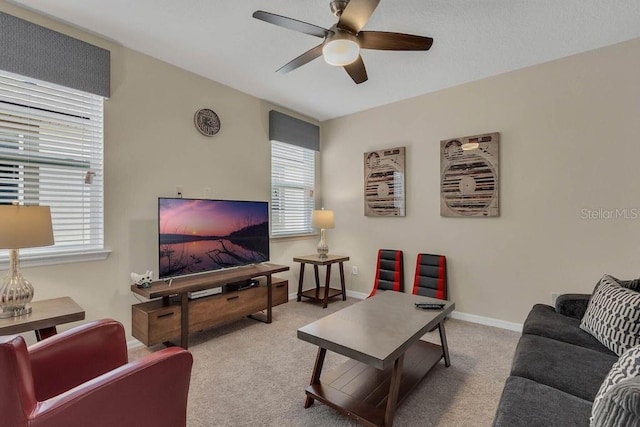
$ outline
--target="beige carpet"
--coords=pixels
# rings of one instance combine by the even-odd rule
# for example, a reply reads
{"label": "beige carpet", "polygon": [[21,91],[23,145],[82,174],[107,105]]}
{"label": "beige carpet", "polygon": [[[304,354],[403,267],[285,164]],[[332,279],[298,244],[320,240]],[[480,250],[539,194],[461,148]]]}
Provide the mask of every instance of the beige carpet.
{"label": "beige carpet", "polygon": [[[359,301],[354,299],[331,302],[327,310],[310,303],[293,301],[274,308],[274,322],[269,325],[245,318],[230,324],[192,335],[190,345],[194,361],[189,397],[188,426],[355,426],[359,424],[317,402],[310,408],[304,409],[304,389],[309,382],[317,348],[296,338],[297,329],[317,319]],[[394,426],[490,426],[508,373],[519,333],[450,319],[445,323],[452,365],[447,369],[442,360],[414,390],[398,408],[394,421]],[[346,360],[343,356],[328,352],[323,372],[328,372]],[[136,358],[162,347],[132,350],[131,358]],[[426,335],[423,339],[439,343],[439,337],[437,331]]]}

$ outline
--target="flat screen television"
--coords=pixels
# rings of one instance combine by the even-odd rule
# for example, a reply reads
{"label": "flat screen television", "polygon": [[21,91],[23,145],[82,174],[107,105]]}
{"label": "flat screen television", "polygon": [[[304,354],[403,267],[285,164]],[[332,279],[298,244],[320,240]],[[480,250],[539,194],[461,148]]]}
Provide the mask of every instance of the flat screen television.
{"label": "flat screen television", "polygon": [[264,262],[269,260],[269,211],[268,202],[173,198],[160,197],[158,201],[158,233],[159,275],[160,279],[208,272],[216,270]]}

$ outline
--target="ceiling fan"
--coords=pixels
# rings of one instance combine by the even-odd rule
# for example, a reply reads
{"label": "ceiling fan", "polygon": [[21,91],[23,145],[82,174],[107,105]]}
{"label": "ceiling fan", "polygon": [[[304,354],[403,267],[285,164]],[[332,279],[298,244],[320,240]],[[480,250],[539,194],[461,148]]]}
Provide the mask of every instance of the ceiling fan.
{"label": "ceiling fan", "polygon": [[337,23],[328,29],[287,17],[263,11],[255,11],[252,16],[257,19],[292,30],[324,39],[322,43],[299,56],[276,71],[286,73],[306,64],[322,55],[327,63],[334,66],[342,66],[357,85],[368,80],[366,69],[360,54],[361,49],[412,51],[429,50],[433,42],[433,38],[414,35],[390,32],[372,31],[361,31],[379,4],[380,0],[332,0],[330,4],[331,11],[338,19]]}

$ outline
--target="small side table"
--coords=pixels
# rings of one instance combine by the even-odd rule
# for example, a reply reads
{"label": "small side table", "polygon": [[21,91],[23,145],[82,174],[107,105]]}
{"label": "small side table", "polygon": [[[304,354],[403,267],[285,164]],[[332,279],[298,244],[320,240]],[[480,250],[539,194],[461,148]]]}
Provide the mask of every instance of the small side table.
{"label": "small side table", "polygon": [[[328,299],[342,294],[342,300],[346,300],[346,295],[344,271],[344,262],[349,260],[349,256],[329,255],[325,258],[320,258],[318,254],[294,257],[292,261],[301,263],[298,287],[297,301],[301,301],[302,296],[317,301],[322,301],[324,309],[327,307]],[[306,264],[311,264],[314,266],[315,278],[315,289],[311,289],[303,292],[304,269]],[[338,262],[340,273],[341,289],[330,288],[331,265]],[[325,286],[321,288],[319,277],[319,266],[326,266]]]}
{"label": "small side table", "polygon": [[33,330],[35,331],[37,342],[49,337],[57,334],[56,325],[61,324],[68,323],[85,319],[85,311],[69,297],[63,297],[59,298],[31,302],[32,312],[26,315],[9,318],[0,319],[0,335],[13,335]]}

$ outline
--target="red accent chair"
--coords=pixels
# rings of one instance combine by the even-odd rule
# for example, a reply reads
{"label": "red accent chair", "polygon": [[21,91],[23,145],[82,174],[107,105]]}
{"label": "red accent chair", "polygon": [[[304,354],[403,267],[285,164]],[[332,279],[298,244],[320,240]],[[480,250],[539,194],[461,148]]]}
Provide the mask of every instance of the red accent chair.
{"label": "red accent chair", "polygon": [[28,348],[21,336],[0,337],[0,425],[16,427],[29,426],[102,427],[185,426],[188,390],[193,359],[191,353],[179,347],[166,348],[129,363],[123,325],[113,320],[97,320],[43,340]]}
{"label": "red accent chair", "polygon": [[377,257],[376,276],[375,274],[374,286],[369,296],[370,297],[376,294],[377,290],[389,290],[403,292],[404,286],[403,261],[403,252],[400,250],[379,249]]}
{"label": "red accent chair", "polygon": [[418,254],[417,258],[413,290],[413,294],[445,300],[447,299],[447,278],[446,257],[441,255],[423,254]]}

